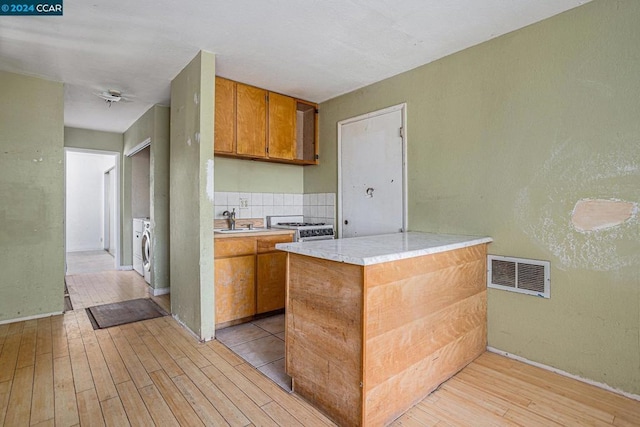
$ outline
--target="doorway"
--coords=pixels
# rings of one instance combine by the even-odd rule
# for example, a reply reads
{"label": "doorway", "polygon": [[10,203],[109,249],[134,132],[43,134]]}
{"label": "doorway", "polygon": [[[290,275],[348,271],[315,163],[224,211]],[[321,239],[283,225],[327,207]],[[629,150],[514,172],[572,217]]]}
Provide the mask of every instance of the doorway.
{"label": "doorway", "polygon": [[66,263],[65,286],[65,311],[82,309],[94,306],[141,298],[151,298],[166,311],[170,313],[170,301],[168,295],[156,297],[149,295],[149,288],[143,276],[121,264],[120,241],[120,153],[116,152],[65,148],[65,249]]}
{"label": "doorway", "polygon": [[406,113],[406,103],[338,122],[338,230],[340,237],[352,237],[401,232],[407,229]]}
{"label": "doorway", "polygon": [[115,220],[118,210],[118,181],[119,153],[105,151],[65,148],[65,237],[66,273],[85,273],[117,269],[120,263],[119,242],[119,223]]}

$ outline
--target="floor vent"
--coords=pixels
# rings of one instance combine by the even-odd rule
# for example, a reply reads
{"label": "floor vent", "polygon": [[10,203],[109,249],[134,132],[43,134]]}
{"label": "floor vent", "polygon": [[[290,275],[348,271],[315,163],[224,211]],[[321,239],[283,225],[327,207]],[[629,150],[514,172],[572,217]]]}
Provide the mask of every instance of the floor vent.
{"label": "floor vent", "polygon": [[487,284],[489,288],[494,288],[547,298],[550,298],[550,263],[546,261],[533,260],[492,255],[488,255],[488,267]]}

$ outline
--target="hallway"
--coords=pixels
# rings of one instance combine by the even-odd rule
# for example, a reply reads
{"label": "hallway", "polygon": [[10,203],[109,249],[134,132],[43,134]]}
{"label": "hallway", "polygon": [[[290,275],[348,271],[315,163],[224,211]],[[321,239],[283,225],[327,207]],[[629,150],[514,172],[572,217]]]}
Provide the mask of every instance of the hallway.
{"label": "hallway", "polygon": [[114,256],[105,250],[95,250],[92,251],[66,252],[66,258],[67,267],[66,275],[101,272],[104,271],[115,270]]}
{"label": "hallway", "polygon": [[71,301],[74,309],[79,310],[93,306],[141,298],[151,298],[166,311],[170,313],[170,294],[153,297],[149,291],[149,287],[144,278],[134,271],[122,271],[112,270],[90,273],[67,275],[65,278]]}

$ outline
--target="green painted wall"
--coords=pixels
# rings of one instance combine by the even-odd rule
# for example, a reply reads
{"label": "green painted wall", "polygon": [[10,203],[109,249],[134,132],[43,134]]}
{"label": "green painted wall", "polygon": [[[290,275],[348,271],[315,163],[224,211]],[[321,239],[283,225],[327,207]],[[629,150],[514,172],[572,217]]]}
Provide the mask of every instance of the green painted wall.
{"label": "green painted wall", "polygon": [[124,155],[139,144],[152,137],[154,129],[154,113],[152,108],[148,110],[125,131],[123,138],[124,142],[121,177],[122,182],[121,197],[121,261],[123,265],[132,265],[132,242],[133,238],[132,207],[132,161],[130,157]]}
{"label": "green painted wall", "polygon": [[[142,115],[124,134],[124,154],[147,139],[151,139],[150,152],[150,218],[152,225],[152,255],[153,259],[151,275],[151,287],[157,290],[169,287],[169,118],[170,108],[161,106],[154,106]],[[123,184],[122,193],[122,209],[121,214],[122,222],[121,245],[123,265],[132,265],[132,210],[131,205],[132,168],[131,157],[123,156],[122,180]]]}
{"label": "green painted wall", "polygon": [[170,167],[170,254],[171,302],[173,315],[203,340],[212,339],[214,334],[213,215],[214,174],[213,165],[213,137],[215,58],[213,54],[202,51],[173,80],[171,86]]}
{"label": "green painted wall", "polygon": [[163,289],[169,287],[170,283],[169,264],[169,174],[170,107],[154,106],[153,110],[154,118],[154,131],[151,146],[150,184],[151,188],[150,196],[151,200],[150,215],[153,228],[152,250],[153,258],[151,277],[152,286],[156,289]]}
{"label": "green painted wall", "polygon": [[337,121],[407,101],[409,224],[411,230],[488,235],[496,240],[489,247],[490,253],[551,261],[551,300],[489,289],[488,345],[634,394],[640,394],[640,225],[637,214],[621,226],[584,234],[571,227],[571,213],[576,202],[583,198],[619,199],[639,203],[640,195],[640,1],[597,0],[560,15],[322,104],[320,108],[321,167],[305,169],[304,192],[337,191],[336,142]]}
{"label": "green painted wall", "polygon": [[123,149],[123,134],[85,129],[68,127],[64,126],[64,146],[67,148],[89,149],[122,153]]}
{"label": "green painted wall", "polygon": [[304,174],[302,166],[272,163],[220,157],[215,157],[215,191],[260,192],[302,193]]}
{"label": "green painted wall", "polygon": [[0,224],[0,322],[63,311],[64,271],[64,244],[63,233],[64,211],[64,171],[63,84],[0,71]]}

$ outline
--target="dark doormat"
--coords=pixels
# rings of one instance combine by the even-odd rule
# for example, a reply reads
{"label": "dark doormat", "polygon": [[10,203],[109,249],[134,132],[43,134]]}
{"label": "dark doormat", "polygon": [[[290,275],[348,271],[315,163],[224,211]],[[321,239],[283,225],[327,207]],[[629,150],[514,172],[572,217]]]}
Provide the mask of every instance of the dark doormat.
{"label": "dark doormat", "polygon": [[91,307],[86,309],[87,314],[92,324],[94,329],[102,329],[125,324],[154,318],[169,315],[162,308],[149,298],[138,299]]}

